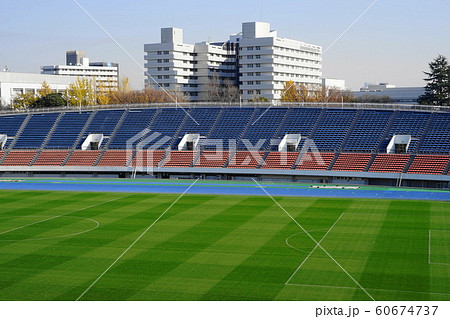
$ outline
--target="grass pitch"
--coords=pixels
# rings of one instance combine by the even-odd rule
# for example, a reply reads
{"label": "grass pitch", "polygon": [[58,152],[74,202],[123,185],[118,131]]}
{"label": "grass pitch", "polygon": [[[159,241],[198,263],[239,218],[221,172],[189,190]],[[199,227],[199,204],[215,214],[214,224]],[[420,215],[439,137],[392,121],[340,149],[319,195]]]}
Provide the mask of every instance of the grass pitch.
{"label": "grass pitch", "polygon": [[[369,300],[369,296],[268,197],[249,196],[184,195],[80,300]],[[173,194],[138,194],[20,191],[0,191],[0,300],[75,300],[180,196]],[[278,202],[312,235],[333,258],[376,300],[450,300],[450,202],[274,197]]]}

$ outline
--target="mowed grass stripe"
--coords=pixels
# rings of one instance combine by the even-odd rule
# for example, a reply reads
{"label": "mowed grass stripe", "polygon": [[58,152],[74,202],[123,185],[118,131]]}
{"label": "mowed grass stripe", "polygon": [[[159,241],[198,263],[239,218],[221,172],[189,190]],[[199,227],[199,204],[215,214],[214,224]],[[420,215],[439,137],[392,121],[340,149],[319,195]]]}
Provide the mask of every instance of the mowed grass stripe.
{"label": "mowed grass stripe", "polygon": [[[145,246],[145,250],[136,256],[127,255],[114,267],[94,286],[86,297],[88,299],[96,299],[100,296],[115,296],[110,299],[126,300],[154,281],[165,276],[171,271],[185,262],[198,252],[221,238],[252,217],[252,212],[244,213],[240,208],[249,206],[245,202],[255,202],[255,199],[239,198],[238,202],[224,210],[222,214],[214,213],[213,215],[207,214],[207,218],[199,223],[179,232],[174,236],[152,247],[158,251],[165,251],[166,255],[177,254],[176,258],[171,260],[153,260],[153,248],[149,247],[147,238],[158,238],[161,224],[157,224],[130,252]],[[191,207],[186,210],[183,198],[173,207],[175,214],[165,220],[176,218],[183,219],[185,212],[199,211]],[[205,206],[207,212],[211,210],[208,203],[200,204]],[[120,290],[113,287],[121,287]]]}
{"label": "mowed grass stripe", "polygon": [[[428,262],[428,233],[430,222],[430,202],[424,201],[391,201],[383,223],[371,252],[361,279],[362,283],[370,288],[425,292],[432,292],[429,279],[430,273]],[[429,294],[407,294],[409,300],[423,300],[431,297]],[[374,290],[373,293],[379,301],[384,299],[384,292]]]}
{"label": "mowed grass stripe", "polygon": [[[366,296],[357,289],[318,287],[284,286],[284,282],[277,282],[290,268],[295,269],[307,254],[286,246],[285,238],[301,230],[291,220],[263,197],[204,195],[186,195],[124,257],[122,266],[98,282],[100,288],[86,299],[99,300],[169,300],[341,300],[365,300]],[[33,242],[0,243],[0,300],[74,300],[88,284],[106,268],[176,198],[177,194],[129,194],[130,197],[73,214],[74,216],[98,220],[102,224],[100,228],[82,235],[64,239],[56,239]],[[408,287],[403,281],[414,281],[419,274],[412,265],[405,273],[400,270],[392,272],[389,267],[406,266],[400,254],[393,261],[390,254],[395,254],[396,250],[386,245],[397,243],[407,257],[418,258],[424,242],[420,231],[430,228],[444,229],[449,226],[448,215],[450,203],[436,202],[380,200],[353,200],[277,197],[279,201],[318,241],[341,212],[351,212],[337,229],[335,251],[330,253],[346,260],[356,260],[357,271],[362,281],[370,270],[369,279],[380,280],[391,274],[407,288],[419,289],[428,285],[428,291],[438,292],[448,288],[449,268],[428,265],[428,281],[419,281],[418,287]],[[110,193],[33,192],[29,199],[14,191],[17,205],[32,205],[36,215],[47,209],[43,198],[50,202],[80,194],[73,203],[74,208],[82,201],[94,203],[122,194]],[[369,291],[379,300],[417,299],[450,300],[450,296],[385,290],[381,287],[368,287],[379,289]],[[308,249],[308,238],[293,236],[292,245]],[[63,221],[53,229],[45,227],[49,233],[69,230],[71,222]],[[371,258],[385,258],[385,269],[370,268]],[[365,212],[379,214],[377,218],[357,217]],[[428,204],[428,222],[419,212],[427,209]],[[364,246],[372,237],[376,238],[373,246]],[[396,219],[395,214],[407,219],[406,223]],[[51,212],[58,212],[58,207],[51,203]],[[60,211],[67,211],[72,205],[67,203]],[[20,209],[12,203],[7,209]],[[379,234],[377,228],[381,217],[382,221]],[[330,279],[338,272],[326,274]],[[360,236],[359,242],[353,238]],[[427,258],[427,250],[422,257]],[[0,204],[0,217],[3,212]],[[383,218],[389,212],[390,217]]]}

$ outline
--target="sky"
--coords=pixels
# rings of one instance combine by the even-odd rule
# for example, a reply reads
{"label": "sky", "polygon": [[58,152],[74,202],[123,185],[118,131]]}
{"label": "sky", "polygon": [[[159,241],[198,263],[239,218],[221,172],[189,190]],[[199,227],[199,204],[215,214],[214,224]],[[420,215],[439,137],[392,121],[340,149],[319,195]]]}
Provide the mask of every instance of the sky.
{"label": "sky", "polygon": [[231,34],[241,31],[241,22],[258,21],[269,22],[278,35],[322,46],[324,51],[329,49],[323,56],[323,77],[345,79],[348,88],[357,90],[366,82],[376,83],[385,82],[401,86],[425,86],[423,78],[429,62],[440,54],[450,59],[450,0],[378,0],[330,49],[330,45],[376,0],[271,0],[239,0],[215,1],[193,0],[187,1],[171,0],[161,1],[77,0],[134,59],[137,63],[96,24],[73,0],[1,0],[0,21],[0,70],[7,64],[11,72],[22,72],[39,73],[42,65],[65,64],[65,51],[70,50],[84,50],[91,61],[110,61],[119,63],[121,75],[129,77],[134,89],[143,89],[144,43],[160,43],[160,28],[173,26],[184,29],[184,43],[227,40]]}

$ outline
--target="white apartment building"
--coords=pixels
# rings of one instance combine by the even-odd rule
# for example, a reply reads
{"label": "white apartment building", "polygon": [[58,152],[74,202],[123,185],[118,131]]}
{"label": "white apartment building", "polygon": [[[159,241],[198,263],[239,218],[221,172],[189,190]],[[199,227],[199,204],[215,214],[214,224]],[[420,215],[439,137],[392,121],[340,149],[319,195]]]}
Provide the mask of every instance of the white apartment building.
{"label": "white apartment building", "polygon": [[183,29],[173,28],[161,28],[161,43],[147,44],[143,47],[146,53],[145,58],[146,77],[145,86],[157,88],[160,87],[167,91],[174,92],[181,92],[192,101],[207,100],[208,84],[212,78],[217,76],[222,83],[226,77],[235,82],[237,81],[236,56],[234,46],[228,42],[220,43],[214,43],[204,42],[193,45],[183,43]]}
{"label": "white apartment building", "polygon": [[[114,89],[118,88],[119,76],[119,67],[117,63],[105,62],[90,62],[88,58],[84,57],[84,51],[68,51],[66,54],[66,65],[41,66],[41,74],[47,74],[77,77],[87,77],[94,80],[97,88],[105,88]],[[79,63],[73,64],[72,61],[79,61]]]}
{"label": "white apartment building", "polygon": [[54,93],[63,93],[71,83],[76,82],[76,77],[68,76],[65,77],[57,75],[50,75],[26,73],[4,72],[0,72],[0,105],[10,105],[17,94],[30,93],[37,94],[38,90],[40,90],[44,81],[48,84]]}
{"label": "white apartment building", "polygon": [[258,22],[243,23],[241,37],[235,38],[239,42],[240,86],[243,99],[246,100],[261,96],[271,100],[279,100],[286,81],[292,81],[299,84],[304,84],[309,87],[321,85],[322,69],[322,47],[286,38],[281,38],[277,36],[277,31],[270,31],[270,23]]}
{"label": "white apartment building", "polygon": [[149,44],[144,45],[147,75],[146,84],[155,86],[155,81],[166,90],[177,90],[182,92],[193,101],[207,100],[208,84],[217,76],[222,83],[226,78],[238,85],[243,100],[248,100],[260,97],[264,97],[270,100],[279,100],[285,82],[292,81],[309,85],[320,85],[322,73],[322,50],[320,46],[278,37],[276,31],[270,31],[270,23],[258,22],[250,22],[242,24],[242,32],[230,36],[229,41],[216,43],[202,42],[194,45],[183,43],[183,30],[176,28],[161,28],[161,43]]}

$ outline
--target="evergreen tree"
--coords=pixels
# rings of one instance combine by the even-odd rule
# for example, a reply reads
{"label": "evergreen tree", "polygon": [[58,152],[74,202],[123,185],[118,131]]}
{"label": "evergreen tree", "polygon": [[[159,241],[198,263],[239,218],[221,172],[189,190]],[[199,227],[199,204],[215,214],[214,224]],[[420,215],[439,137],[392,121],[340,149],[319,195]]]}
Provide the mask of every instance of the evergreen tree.
{"label": "evergreen tree", "polygon": [[425,88],[425,94],[419,97],[418,101],[420,104],[437,105],[450,105],[450,70],[449,65],[447,60],[444,56],[440,55],[429,63],[430,72],[424,72],[428,77],[424,80],[428,82]]}

